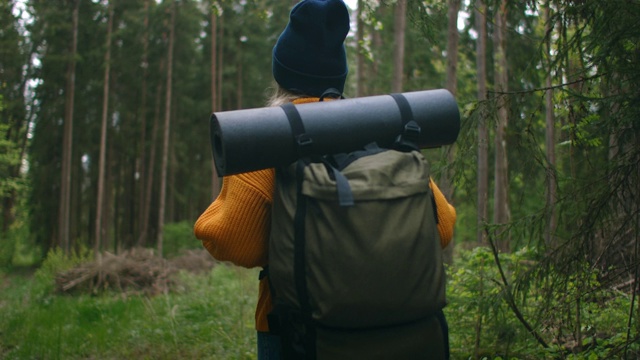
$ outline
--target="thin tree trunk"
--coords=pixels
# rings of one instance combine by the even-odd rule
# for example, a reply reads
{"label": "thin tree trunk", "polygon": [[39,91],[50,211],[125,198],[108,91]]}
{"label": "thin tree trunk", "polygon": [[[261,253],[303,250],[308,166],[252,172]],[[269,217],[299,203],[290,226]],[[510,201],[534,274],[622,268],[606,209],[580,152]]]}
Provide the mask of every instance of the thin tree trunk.
{"label": "thin tree trunk", "polygon": [[237,67],[236,65],[237,71],[237,82],[236,89],[237,105],[237,109],[242,109],[243,103],[242,105],[243,87],[243,46],[244,44],[241,38],[238,47],[238,52]]}
{"label": "thin tree trunk", "polygon": [[72,25],[72,36],[66,75],[65,106],[63,144],[60,199],[58,219],[59,226],[58,233],[58,244],[66,254],[70,253],[71,189],[71,180],[73,133],[73,125],[75,90],[76,60],[78,37],[78,28],[79,8],[80,0],[73,0]]}
{"label": "thin tree trunk", "polygon": [[476,45],[477,88],[477,95],[481,113],[478,117],[478,160],[477,185],[478,189],[477,232],[477,242],[485,245],[487,241],[484,226],[488,219],[488,153],[489,133],[486,121],[486,114],[485,107],[483,103],[487,98],[486,48],[487,33],[486,32],[486,6],[483,0],[477,0],[475,12],[475,27],[478,34]]}
{"label": "thin tree trunk", "polygon": [[[152,194],[153,182],[154,177],[153,174],[155,166],[158,133],[160,118],[161,96],[162,86],[158,86],[156,90],[156,94],[154,116],[151,138],[151,147],[149,157],[147,182],[144,190],[145,192],[145,202],[143,206],[143,216],[142,229],[138,241],[138,246],[143,246],[146,244],[149,231],[150,214]],[[159,68],[161,73],[164,68],[164,61],[161,60]]]}
{"label": "thin tree trunk", "polygon": [[113,4],[110,0],[108,3],[108,16],[105,59],[105,66],[103,90],[103,103],[101,123],[101,134],[99,158],[98,169],[99,167],[98,176],[96,210],[94,248],[94,255],[100,260],[101,245],[102,237],[104,233],[102,219],[104,192],[106,146],[107,136],[107,127],[109,100],[110,67],[111,59],[111,42],[113,23],[113,15],[114,13]]}
{"label": "thin tree trunk", "polygon": [[[457,93],[457,80],[458,50],[459,34],[457,26],[458,15],[461,3],[460,0],[448,0],[448,18],[447,63],[447,72],[446,87],[452,94],[455,97]],[[452,200],[454,191],[454,187],[452,181],[452,172],[449,168],[445,168],[441,176],[439,184],[446,198]],[[454,240],[447,247],[444,252],[444,262],[448,264],[453,264],[453,258]],[[455,144],[443,148],[448,164],[453,164],[455,152]]]}
{"label": "thin tree trunk", "polygon": [[405,41],[406,20],[407,4],[407,0],[398,0],[396,4],[394,16],[394,63],[392,85],[392,92],[402,92],[403,84],[404,63]]}
{"label": "thin tree trunk", "polygon": [[[103,205],[102,224],[109,224],[109,226],[103,226],[102,231],[102,243],[101,245],[103,249],[110,249],[113,236],[112,234],[118,234],[117,223],[113,220],[118,218],[113,214],[117,212],[118,202],[114,203],[116,204],[110,203],[106,206]],[[114,187],[119,188],[114,175],[114,170],[118,167],[113,165],[118,159],[114,156],[115,150],[114,141],[107,143],[107,147],[105,163],[106,164],[104,194],[114,194]],[[116,249],[114,244],[113,250],[115,254]],[[116,200],[120,198],[117,196]]]}
{"label": "thin tree trunk", "polygon": [[143,45],[142,64],[143,72],[142,76],[140,114],[140,136],[138,150],[138,157],[139,177],[137,183],[140,190],[138,196],[138,237],[137,246],[141,246],[142,233],[147,230],[144,224],[146,221],[144,209],[146,201],[145,197],[146,193],[144,185],[146,183],[147,173],[146,163],[147,111],[148,72],[149,34],[149,12],[150,0],[145,0],[144,7],[144,24]]}
{"label": "thin tree trunk", "polygon": [[[211,99],[212,113],[217,111],[218,96],[217,85],[217,73],[218,75],[217,66],[217,25],[218,11],[217,7],[214,7],[214,0],[211,3],[211,57]],[[215,161],[212,157],[212,198],[216,198],[218,195],[221,187],[220,180],[215,167]]]}
{"label": "thin tree trunk", "polygon": [[171,13],[169,41],[167,56],[167,72],[166,87],[165,112],[162,164],[161,166],[160,187],[158,222],[157,251],[161,257],[163,253],[163,231],[165,215],[165,209],[167,185],[167,176],[168,164],[171,111],[173,60],[173,53],[175,33],[175,23],[176,3],[172,0],[171,7]]}
{"label": "thin tree trunk", "polygon": [[547,40],[546,41],[546,54],[549,66],[546,79],[546,86],[548,89],[545,95],[546,109],[546,136],[547,174],[547,197],[546,201],[549,211],[547,226],[545,230],[545,239],[547,246],[553,246],[555,242],[554,235],[557,225],[557,219],[555,207],[557,188],[556,174],[555,133],[555,123],[553,97],[553,90],[550,89],[552,85],[551,70],[551,42],[553,27],[550,21],[551,0],[548,0],[544,12],[544,16]]}
{"label": "thin tree trunk", "polygon": [[[372,26],[370,31],[372,38],[371,40],[372,44],[372,49],[381,49],[383,45],[382,36],[380,31],[376,31],[376,29]],[[368,75],[369,79],[376,79],[380,77],[380,66],[381,60],[374,58]],[[386,86],[383,89],[378,83],[374,83],[371,87],[370,85],[369,94],[376,94],[387,91]],[[382,7],[378,7],[378,12],[381,12]]]}
{"label": "thin tree trunk", "polygon": [[[505,224],[509,222],[510,217],[509,213],[508,190],[508,171],[506,137],[506,131],[508,124],[508,118],[507,99],[506,95],[499,95],[497,107],[498,107],[498,116],[496,129],[495,146],[495,164],[494,213],[494,222],[497,224]],[[494,32],[495,74],[495,83],[496,91],[504,93],[508,92],[508,77],[506,55],[506,30],[507,8],[507,0],[502,0],[499,9],[496,13],[496,28]],[[508,235],[505,231],[501,236],[496,236],[498,243],[498,249],[503,252],[509,252],[509,244]]]}
{"label": "thin tree trunk", "polygon": [[[457,78],[458,56],[458,49],[459,35],[457,25],[458,15],[460,7],[460,0],[448,0],[448,25],[447,48],[447,60],[446,87],[454,97],[457,95]],[[440,182],[440,186],[445,196],[450,200],[453,194],[453,186],[451,183],[451,171],[445,170],[442,175]],[[453,162],[454,152],[453,144],[450,148],[445,149],[447,155],[448,163]]]}
{"label": "thin tree trunk", "polygon": [[[224,45],[222,41],[218,42],[217,73],[217,103],[216,107],[217,111],[222,111],[222,97],[223,69],[223,65]],[[220,24],[218,31],[218,35],[220,39],[224,39],[224,16],[220,16]]]}
{"label": "thin tree trunk", "polygon": [[363,0],[358,0],[357,5],[357,24],[356,39],[357,45],[356,57],[357,61],[356,74],[356,97],[360,97],[364,96],[364,27],[364,4]]}

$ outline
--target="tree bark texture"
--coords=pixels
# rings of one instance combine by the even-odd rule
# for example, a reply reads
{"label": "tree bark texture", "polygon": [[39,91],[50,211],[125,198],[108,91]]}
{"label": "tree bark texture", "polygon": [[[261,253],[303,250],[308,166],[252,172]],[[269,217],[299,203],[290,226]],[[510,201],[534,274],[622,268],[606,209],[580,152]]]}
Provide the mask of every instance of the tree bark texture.
{"label": "tree bark texture", "polygon": [[[451,92],[454,97],[457,95],[457,78],[458,56],[458,50],[459,34],[457,26],[458,15],[461,3],[460,0],[448,0],[448,20],[447,53],[447,67],[446,88]],[[453,176],[451,168],[445,167],[440,178],[439,185],[443,193],[448,200],[452,201],[454,192],[454,188],[452,180]],[[455,144],[452,145],[443,147],[443,152],[447,159],[447,164],[453,164],[455,153]],[[445,248],[444,255],[444,261],[448,264],[453,264],[453,259],[454,241],[453,241]]]}
{"label": "tree bark texture", "polygon": [[556,159],[555,145],[556,141],[554,108],[552,84],[551,65],[551,40],[553,29],[551,22],[551,0],[548,0],[544,10],[544,17],[546,34],[547,38],[546,43],[546,57],[548,58],[549,70],[545,80],[545,84],[548,89],[545,94],[545,98],[546,110],[545,114],[546,126],[545,143],[547,163],[547,171],[546,180],[547,184],[546,203],[549,210],[545,232],[545,241],[548,246],[554,246],[554,235],[557,225],[557,218],[555,209],[555,205],[557,198]]}
{"label": "tree bark texture", "polygon": [[[211,9],[210,21],[211,30],[210,34],[211,40],[211,52],[210,56],[211,60],[211,101],[212,113],[218,110],[218,88],[217,73],[218,75],[217,66],[217,46],[218,48],[217,40],[218,36],[217,31],[218,31],[217,20],[219,15],[217,7],[214,4],[213,0],[210,5]],[[212,157],[212,198],[216,198],[220,191],[221,185],[220,178],[216,171],[215,162]]]}
{"label": "tree bark texture", "polygon": [[71,191],[73,127],[75,89],[76,65],[76,61],[78,38],[78,24],[80,0],[74,0],[72,14],[72,36],[69,51],[69,56],[66,75],[65,106],[64,116],[63,147],[61,169],[61,182],[59,212],[58,217],[58,244],[66,254],[69,254],[71,241],[70,237],[71,205]]}
{"label": "tree bark texture", "polygon": [[364,14],[364,4],[363,0],[358,0],[357,5],[357,20],[356,24],[357,28],[356,33],[356,63],[357,61],[356,70],[356,97],[360,97],[365,96],[364,83],[364,22],[363,18]]}
{"label": "tree bark texture", "polygon": [[[507,224],[510,218],[509,213],[508,188],[508,171],[506,133],[508,124],[508,108],[507,97],[504,95],[497,95],[497,118],[495,142],[494,205],[494,224]],[[508,91],[508,77],[506,55],[506,38],[507,0],[502,0],[499,8],[495,15],[494,46],[494,52],[495,58],[494,62],[495,88],[497,93],[504,93]],[[509,252],[509,241],[506,233],[502,233],[500,236],[496,236],[498,243],[498,249],[503,252]]]}
{"label": "tree bark texture", "polygon": [[169,145],[171,118],[172,82],[173,58],[173,52],[175,36],[175,22],[176,4],[174,0],[171,4],[170,16],[169,43],[167,54],[167,72],[166,87],[165,110],[164,133],[163,139],[162,156],[160,183],[160,191],[158,211],[158,224],[157,247],[158,254],[162,257],[163,251],[163,231],[165,216],[165,210],[167,187],[167,179],[169,151]]}
{"label": "tree bark texture", "polygon": [[109,7],[108,16],[106,42],[106,48],[104,60],[105,64],[103,91],[103,99],[101,121],[101,129],[100,146],[98,166],[97,193],[96,208],[94,250],[94,255],[98,257],[101,250],[101,243],[104,232],[103,229],[102,214],[104,206],[104,199],[105,165],[107,134],[107,124],[108,120],[110,71],[111,55],[111,42],[113,23],[113,17],[114,11],[113,6],[113,2],[109,0],[108,9]]}
{"label": "tree bark texture", "polygon": [[477,183],[477,242],[483,244],[487,242],[484,227],[488,219],[488,153],[489,133],[487,125],[487,114],[485,104],[487,97],[487,80],[486,57],[487,36],[486,23],[486,5],[483,0],[477,0],[475,11],[475,26],[478,37],[476,43],[477,92],[478,101],[480,105],[480,113],[478,117],[478,160]]}
{"label": "tree bark texture", "polygon": [[146,166],[147,122],[147,95],[148,91],[149,63],[149,12],[150,0],[145,0],[144,7],[144,22],[143,20],[144,32],[142,42],[143,47],[141,67],[143,72],[142,77],[140,111],[140,135],[138,145],[138,157],[137,164],[139,177],[137,178],[138,200],[137,213],[138,211],[137,228],[137,240],[136,245],[141,246],[142,235],[145,219],[145,214],[144,207],[146,202],[145,195],[146,197],[145,185],[149,170]]}
{"label": "tree bark texture", "polygon": [[404,63],[405,41],[406,22],[407,0],[398,0],[395,7],[394,19],[394,49],[393,64],[394,62],[392,85],[392,92],[402,92],[403,84]]}

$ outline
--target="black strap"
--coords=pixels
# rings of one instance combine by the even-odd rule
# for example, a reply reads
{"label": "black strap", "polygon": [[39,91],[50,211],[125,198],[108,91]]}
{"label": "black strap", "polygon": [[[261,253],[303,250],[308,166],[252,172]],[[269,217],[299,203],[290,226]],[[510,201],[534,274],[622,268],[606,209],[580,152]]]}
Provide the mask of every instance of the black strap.
{"label": "black strap", "polygon": [[449,334],[449,330],[447,321],[445,316],[442,310],[441,310],[436,313],[436,318],[437,318],[440,325],[444,340],[445,352],[445,360],[449,360],[450,358],[450,351]]}
{"label": "black strap", "polygon": [[266,266],[262,268],[262,269],[259,273],[259,280],[261,280],[266,277],[268,277],[269,269],[268,271],[268,266]]}
{"label": "black strap", "polygon": [[340,206],[352,206],[355,204],[353,194],[349,183],[347,178],[336,168],[331,165],[332,164],[325,163],[329,172],[333,177],[336,182],[337,193]]}
{"label": "black strap", "polygon": [[298,154],[298,158],[307,157],[311,152],[311,148],[313,141],[311,137],[306,132],[301,118],[296,106],[292,103],[287,103],[280,106],[283,109],[288,120],[291,128],[294,142],[294,146],[296,146]]}
{"label": "black strap", "polygon": [[435,221],[436,224],[439,224],[439,220],[438,215],[437,205],[433,191],[430,191],[430,195],[433,209]]}
{"label": "black strap", "polygon": [[294,277],[304,328],[303,340],[305,355],[304,359],[315,359],[316,352],[315,349],[315,326],[313,322],[306,279],[305,248],[306,250],[305,225],[305,221],[307,209],[307,199],[302,193],[302,187],[304,172],[306,164],[303,160],[298,160],[296,164],[296,185],[297,189],[296,212],[294,218]]}
{"label": "black strap", "polygon": [[389,94],[395,101],[400,111],[402,123],[402,132],[396,139],[394,146],[397,150],[404,151],[410,151],[419,149],[417,145],[421,131],[421,128],[414,119],[412,110],[405,96],[399,93]]}
{"label": "black strap", "polygon": [[377,142],[373,142],[365,145],[363,149],[354,151],[349,153],[343,153],[333,154],[328,156],[329,161],[339,170],[343,170],[344,169],[353,162],[363,157],[377,154],[388,150],[378,146]]}

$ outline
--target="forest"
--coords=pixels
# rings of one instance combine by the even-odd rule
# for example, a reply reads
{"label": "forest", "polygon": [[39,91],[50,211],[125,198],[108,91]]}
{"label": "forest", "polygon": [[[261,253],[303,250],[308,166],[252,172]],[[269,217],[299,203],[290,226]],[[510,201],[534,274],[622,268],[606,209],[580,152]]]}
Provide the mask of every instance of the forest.
{"label": "forest", "polygon": [[[346,45],[350,69],[344,95],[349,98],[432,89],[446,89],[454,95],[461,113],[461,131],[454,145],[422,150],[431,163],[433,177],[458,212],[454,240],[445,253],[448,277],[446,313],[450,323],[453,359],[510,358],[635,359],[640,357],[640,25],[640,0],[354,0],[349,3],[352,22]],[[214,170],[209,133],[209,117],[212,112],[263,107],[274,84],[271,74],[271,50],[297,0],[0,0],[0,314],[0,358],[99,358],[136,357],[163,340],[160,336],[143,347],[111,353],[99,346],[76,354],[56,338],[30,353],[20,346],[22,334],[34,332],[19,323],[31,310],[72,301],[55,292],[59,272],[99,259],[147,250],[164,261],[202,246],[192,233],[193,223],[220,191],[221,179]],[[160,347],[148,357],[256,358],[251,339],[201,347],[186,353],[172,327],[173,347]],[[253,279],[216,265],[205,281],[240,281],[238,286],[254,288]],[[192,315],[179,313],[168,307],[173,326]],[[139,300],[138,311],[154,309],[151,300]],[[235,324],[223,339],[230,339],[245,326]],[[16,276],[32,286],[16,288]],[[184,289],[197,280],[182,277]],[[202,341],[218,335],[203,332]],[[23,278],[26,267],[34,276]]]}

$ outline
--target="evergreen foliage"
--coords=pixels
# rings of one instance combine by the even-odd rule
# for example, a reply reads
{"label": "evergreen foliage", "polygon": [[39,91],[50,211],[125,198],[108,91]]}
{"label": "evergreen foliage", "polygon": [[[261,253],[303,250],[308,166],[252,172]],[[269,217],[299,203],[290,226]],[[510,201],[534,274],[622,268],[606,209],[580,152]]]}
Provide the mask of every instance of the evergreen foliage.
{"label": "evergreen foliage", "polygon": [[[475,349],[471,356],[514,352],[535,356],[592,356],[594,347],[610,356],[638,355],[633,346],[640,336],[640,193],[640,27],[640,3],[626,0],[533,0],[510,2],[501,10],[501,1],[487,0],[487,100],[478,101],[476,62],[475,0],[461,2],[456,95],[463,119],[453,163],[441,151],[425,150],[437,174],[453,169],[453,201],[458,213],[455,241],[457,252],[451,271],[449,315],[454,329],[461,326],[470,331],[456,346]],[[221,111],[264,106],[271,81],[271,49],[286,22],[292,1],[241,0],[0,0],[0,197],[2,201],[0,266],[7,268],[24,248],[41,252],[40,262],[59,246],[58,229],[67,69],[71,54],[73,4],[79,1],[79,33],[76,63],[71,192],[71,254],[92,247],[94,241],[108,8],[114,7],[103,221],[107,230],[102,249],[116,252],[140,245],[153,246],[160,227],[158,216],[162,136],[165,104],[170,7],[175,1],[176,17],[166,218],[167,250],[187,248],[188,227],[213,199],[212,168],[208,120],[212,108]],[[409,1],[404,66],[404,91],[443,88],[446,83],[447,45],[446,0]],[[350,69],[345,96],[355,94],[356,56],[364,56],[364,96],[391,92],[395,1],[364,0],[364,54],[356,54],[355,18],[347,41]],[[485,120],[490,128],[489,155],[490,195],[494,186],[495,137],[498,112],[503,102],[508,110],[506,134],[509,222],[477,224],[478,121]],[[495,15],[506,14],[506,51],[508,91],[494,87],[495,61],[494,50]],[[211,59],[211,10],[217,15],[217,59]],[[551,95],[554,136],[548,139],[545,95]],[[507,239],[511,254],[493,254],[491,244]],[[477,227],[486,234],[491,243],[477,244]],[[218,104],[211,104],[212,80],[218,91]],[[615,309],[608,318],[595,308]],[[549,143],[555,151],[555,160],[549,160]],[[555,197],[544,195],[556,188]]]}

